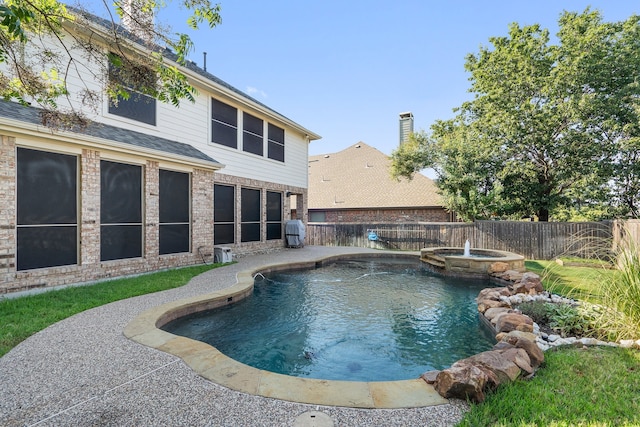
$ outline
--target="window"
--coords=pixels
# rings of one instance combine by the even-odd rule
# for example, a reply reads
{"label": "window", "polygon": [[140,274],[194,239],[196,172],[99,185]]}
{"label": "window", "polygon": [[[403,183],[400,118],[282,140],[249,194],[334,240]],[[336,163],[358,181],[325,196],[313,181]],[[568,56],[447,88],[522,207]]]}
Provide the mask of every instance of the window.
{"label": "window", "polygon": [[101,203],[100,207],[101,229],[100,243],[101,249],[101,261],[139,257],[142,255],[142,167],[102,160],[100,164],[101,170]]}
{"label": "window", "polygon": [[261,191],[255,189],[241,188],[241,242],[260,241],[261,239]]}
{"label": "window", "polygon": [[243,113],[243,151],[248,152],[262,156],[263,154],[263,136],[264,132],[263,125],[263,120],[262,120],[247,113]]}
{"label": "window", "polygon": [[272,124],[268,124],[268,158],[284,162],[285,158],[284,141],[284,129],[278,127]]}
{"label": "window", "polygon": [[119,97],[117,103],[109,100],[108,113],[156,126],[156,99],[143,93],[153,90],[155,83],[155,76],[152,71],[140,65],[133,65],[129,64],[116,55],[111,55],[120,66],[116,66],[110,60],[109,67],[109,79],[126,88],[130,95],[128,99],[124,99]]}
{"label": "window", "polygon": [[212,98],[212,132],[211,141],[218,144],[233,148],[237,148],[237,109],[224,103]]}
{"label": "window", "polygon": [[188,173],[184,173],[166,170],[159,170],[159,254],[183,253],[190,251],[190,177]]}
{"label": "window", "polygon": [[77,264],[78,258],[77,156],[54,153],[22,148],[17,148],[17,157],[17,270],[24,270]]}
{"label": "window", "polygon": [[219,185],[214,186],[214,244],[227,244],[235,242],[235,186]]}
{"label": "window", "polygon": [[309,222],[326,222],[326,212],[324,211],[309,211]]}
{"label": "window", "polygon": [[266,209],[267,217],[267,237],[266,235],[267,240],[282,239],[282,193],[267,191],[267,211]]}

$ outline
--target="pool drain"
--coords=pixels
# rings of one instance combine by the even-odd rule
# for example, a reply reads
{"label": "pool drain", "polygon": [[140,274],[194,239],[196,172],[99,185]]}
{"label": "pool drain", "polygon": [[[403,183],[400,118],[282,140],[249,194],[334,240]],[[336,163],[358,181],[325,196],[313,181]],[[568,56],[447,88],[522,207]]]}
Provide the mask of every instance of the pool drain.
{"label": "pool drain", "polygon": [[334,425],[333,421],[330,416],[322,412],[316,411],[309,411],[297,416],[293,425],[295,427],[333,427]]}

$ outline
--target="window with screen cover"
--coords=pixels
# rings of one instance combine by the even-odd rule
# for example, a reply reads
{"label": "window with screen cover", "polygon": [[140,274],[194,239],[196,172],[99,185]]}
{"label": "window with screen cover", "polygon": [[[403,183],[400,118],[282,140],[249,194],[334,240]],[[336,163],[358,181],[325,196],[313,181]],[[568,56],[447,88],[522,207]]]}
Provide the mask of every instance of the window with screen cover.
{"label": "window with screen cover", "polygon": [[140,166],[101,160],[100,165],[100,178],[101,184],[100,203],[100,218],[101,222],[100,233],[100,257],[101,261],[141,257],[142,253],[143,230],[142,225],[142,167]]}
{"label": "window with screen cover", "polygon": [[261,191],[256,189],[242,188],[241,191],[241,242],[261,241],[261,217],[262,213],[261,206]]}
{"label": "window with screen cover", "polygon": [[17,148],[16,203],[17,213],[16,236],[17,241],[16,258],[16,270],[22,270],[78,264],[78,161],[77,156],[23,148]]}
{"label": "window with screen cover", "polygon": [[129,94],[128,99],[119,95],[116,101],[109,100],[108,111],[111,114],[126,118],[154,126],[156,125],[156,98],[147,94],[155,91],[156,77],[152,71],[144,66],[139,64],[133,64],[129,62],[117,55],[111,53],[109,65],[109,79],[112,85],[121,85]]}
{"label": "window with screen cover", "polygon": [[190,252],[190,175],[186,173],[160,169],[159,174],[159,254],[166,254]]}
{"label": "window with screen cover", "polygon": [[211,142],[233,148],[237,148],[237,136],[238,124],[237,109],[234,107],[212,98],[212,127]]}
{"label": "window with screen cover", "polygon": [[264,132],[263,125],[263,120],[260,119],[247,113],[243,113],[243,151],[262,156],[264,148],[263,137]]}
{"label": "window with screen cover", "polygon": [[267,236],[266,235],[267,240],[282,239],[282,193],[267,191],[266,196],[267,196],[266,205],[267,222],[266,226]]}
{"label": "window with screen cover", "polygon": [[214,187],[214,245],[235,243],[235,205],[236,199],[234,186],[216,184]]}
{"label": "window with screen cover", "polygon": [[269,122],[268,129],[268,158],[279,161],[284,162],[285,160],[285,151],[284,146],[285,143],[284,134],[285,136],[284,129],[278,127],[270,123]]}

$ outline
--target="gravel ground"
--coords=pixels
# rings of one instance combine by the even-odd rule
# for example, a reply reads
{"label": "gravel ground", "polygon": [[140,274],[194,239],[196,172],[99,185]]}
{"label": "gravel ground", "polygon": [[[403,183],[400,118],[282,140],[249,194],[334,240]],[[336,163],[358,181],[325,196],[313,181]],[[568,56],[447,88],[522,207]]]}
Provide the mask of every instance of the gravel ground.
{"label": "gravel ground", "polygon": [[274,253],[240,258],[238,263],[209,271],[195,278],[184,287],[115,302],[83,312],[55,324],[26,340],[0,359],[0,426],[95,426],[99,425],[130,426],[293,426],[298,416],[309,411],[319,411],[330,416],[335,426],[454,426],[469,408],[465,402],[453,400],[446,405],[409,409],[380,410],[317,406],[294,403],[236,392],[206,380],[196,374],[176,357],[132,342],[122,335],[123,328],[141,312],[164,303],[225,288],[234,284],[237,272],[275,263],[308,260],[336,254],[369,251],[359,248],[309,246],[301,249],[285,249]]}

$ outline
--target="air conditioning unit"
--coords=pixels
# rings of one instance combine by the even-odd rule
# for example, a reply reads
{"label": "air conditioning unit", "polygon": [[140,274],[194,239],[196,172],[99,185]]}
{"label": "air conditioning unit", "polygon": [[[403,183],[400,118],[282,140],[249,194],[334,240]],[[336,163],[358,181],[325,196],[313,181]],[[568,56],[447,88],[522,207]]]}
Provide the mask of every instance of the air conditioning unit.
{"label": "air conditioning unit", "polygon": [[233,261],[233,255],[230,248],[228,247],[214,247],[214,262],[217,263],[229,263]]}

